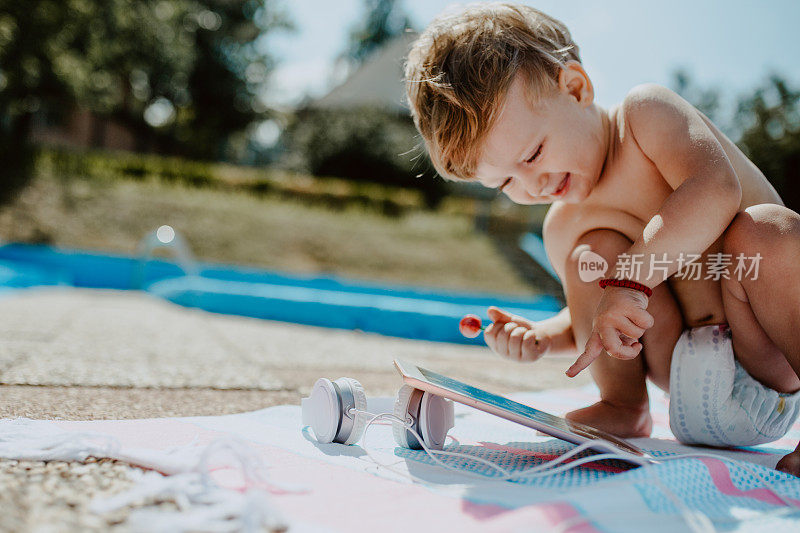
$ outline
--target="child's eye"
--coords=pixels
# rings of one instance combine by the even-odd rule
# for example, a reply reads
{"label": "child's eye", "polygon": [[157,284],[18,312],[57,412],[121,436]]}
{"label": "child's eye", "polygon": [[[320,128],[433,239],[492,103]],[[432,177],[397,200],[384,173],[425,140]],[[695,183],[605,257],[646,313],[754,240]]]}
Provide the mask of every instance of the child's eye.
{"label": "child's eye", "polygon": [[542,150],[543,145],[539,145],[538,149],[536,151],[530,158],[526,160],[526,163],[532,163],[540,154]]}
{"label": "child's eye", "polygon": [[508,177],[503,183],[502,185],[497,188],[498,192],[500,192],[508,185],[509,185],[512,180],[512,177]]}

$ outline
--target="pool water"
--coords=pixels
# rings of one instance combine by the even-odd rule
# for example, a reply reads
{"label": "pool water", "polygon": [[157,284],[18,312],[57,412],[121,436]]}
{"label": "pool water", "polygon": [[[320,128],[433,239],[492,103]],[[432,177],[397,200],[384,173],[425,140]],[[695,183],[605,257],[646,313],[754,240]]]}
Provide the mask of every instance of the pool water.
{"label": "pool water", "polygon": [[526,299],[517,299],[491,294],[469,294],[397,285],[368,283],[332,276],[298,275],[232,265],[201,263],[197,265],[198,275],[187,275],[176,263],[160,259],[141,260],[133,256],[115,255],[37,245],[9,244],[0,247],[0,291],[42,286],[65,286],[125,290],[142,290],[178,304],[214,312],[318,326],[364,331],[405,338],[468,344],[483,344],[482,337],[467,339],[459,333],[458,322],[465,313],[477,314],[486,322],[486,307],[493,305],[533,320],[541,320],[555,314],[560,309],[558,300],[547,295]]}

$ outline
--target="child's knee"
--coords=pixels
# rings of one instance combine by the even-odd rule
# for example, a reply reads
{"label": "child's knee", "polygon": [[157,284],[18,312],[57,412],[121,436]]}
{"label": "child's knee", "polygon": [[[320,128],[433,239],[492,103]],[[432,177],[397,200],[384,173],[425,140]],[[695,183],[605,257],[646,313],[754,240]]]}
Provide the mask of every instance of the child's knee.
{"label": "child's knee", "polygon": [[724,252],[734,255],[742,253],[748,256],[763,253],[766,248],[773,255],[786,248],[789,256],[796,256],[798,249],[797,241],[800,236],[800,215],[788,208],[774,204],[758,204],[749,207],[738,213],[726,229],[723,238],[723,248]]}
{"label": "child's knee", "polygon": [[628,250],[632,243],[627,237],[616,231],[605,229],[599,229],[586,233],[578,239],[567,261],[567,277],[573,282],[579,281],[585,283],[591,278],[597,279],[597,275],[604,277],[612,276],[608,269],[615,263],[618,256]]}
{"label": "child's knee", "polygon": [[574,338],[578,346],[585,345],[591,331],[591,322],[593,313],[604,290],[600,288],[597,280],[612,275],[608,270],[615,262],[617,255],[624,252],[630,247],[631,241],[618,232],[610,230],[594,230],[581,236],[567,259],[565,272],[564,287],[567,303],[571,311]]}

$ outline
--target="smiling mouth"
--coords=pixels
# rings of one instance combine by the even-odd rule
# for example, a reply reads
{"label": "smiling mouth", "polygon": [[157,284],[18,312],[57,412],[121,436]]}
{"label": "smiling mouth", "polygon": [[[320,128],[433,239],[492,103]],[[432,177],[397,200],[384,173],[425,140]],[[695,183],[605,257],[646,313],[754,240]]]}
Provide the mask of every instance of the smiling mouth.
{"label": "smiling mouth", "polygon": [[563,193],[565,190],[569,182],[570,174],[569,172],[568,172],[558,187],[552,194],[552,196],[557,196]]}

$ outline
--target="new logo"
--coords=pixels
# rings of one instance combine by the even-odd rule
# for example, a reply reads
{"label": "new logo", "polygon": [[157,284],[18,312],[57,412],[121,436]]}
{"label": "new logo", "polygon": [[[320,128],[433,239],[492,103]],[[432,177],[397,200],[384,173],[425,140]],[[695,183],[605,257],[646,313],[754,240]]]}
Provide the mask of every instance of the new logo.
{"label": "new logo", "polygon": [[581,252],[578,263],[580,279],[585,282],[591,282],[603,278],[608,268],[608,264],[604,258],[588,249]]}

